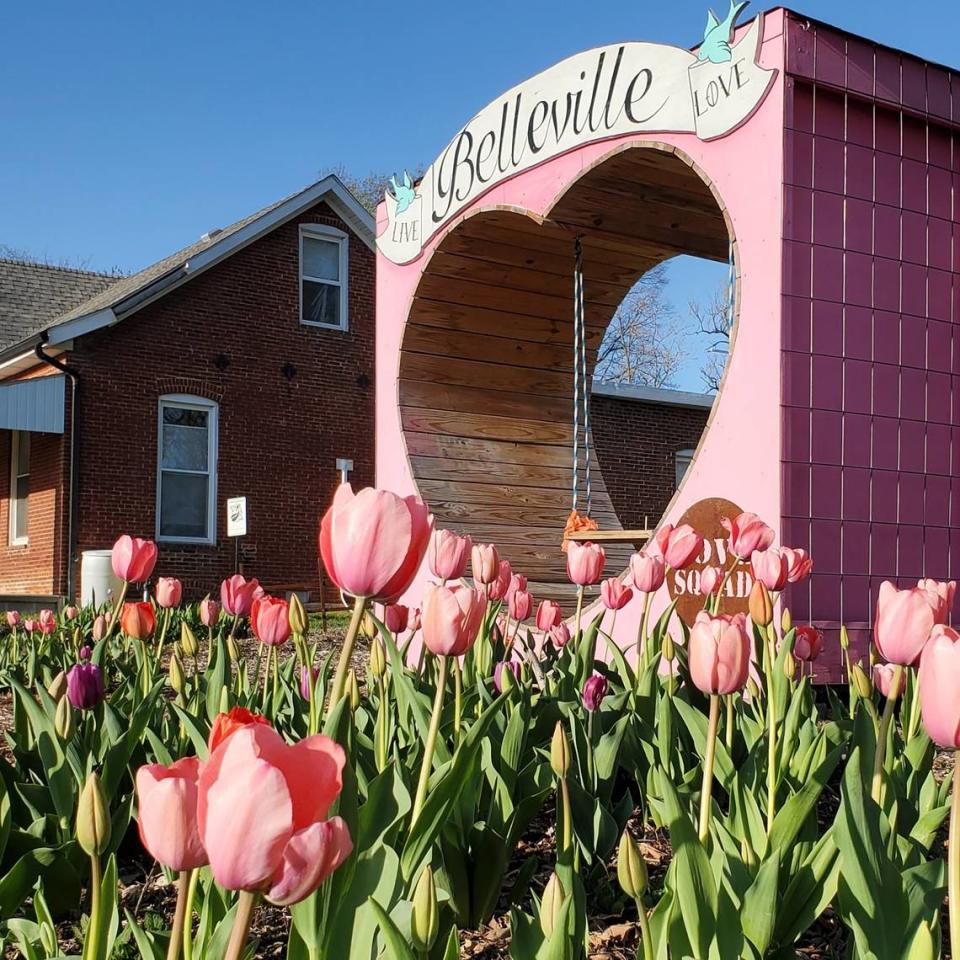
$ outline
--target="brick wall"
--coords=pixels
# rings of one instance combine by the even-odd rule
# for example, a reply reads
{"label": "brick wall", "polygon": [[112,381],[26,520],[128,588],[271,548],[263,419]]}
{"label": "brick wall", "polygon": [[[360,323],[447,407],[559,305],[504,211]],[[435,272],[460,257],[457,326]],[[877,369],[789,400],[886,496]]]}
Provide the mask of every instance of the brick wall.
{"label": "brick wall", "polygon": [[[158,572],[181,577],[190,597],[203,595],[234,569],[233,543],[225,535],[225,499],[234,496],[248,496],[248,535],[242,542],[246,573],[272,584],[314,583],[317,575],[316,527],[322,508],[329,502],[339,478],[334,466],[337,456],[355,460],[354,485],[373,482],[374,255],[355,234],[349,236],[349,330],[345,332],[306,326],[299,323],[299,223],[323,223],[350,232],[348,227],[323,202],[115,326],[83,338],[68,360],[81,376],[78,529],[78,550],[109,547],[120,532],[154,537],[156,521],[158,402],[161,395],[179,393],[204,397],[219,403],[217,542],[213,546],[161,544]],[[223,371],[214,362],[222,354],[230,361]],[[291,379],[282,370],[288,363],[297,370]]]}
{"label": "brick wall", "polygon": [[652,526],[658,522],[675,491],[675,455],[677,451],[696,448],[707,422],[710,408],[677,406],[596,395],[591,398],[591,426],[603,477],[614,506],[625,528],[641,529],[646,519]]}

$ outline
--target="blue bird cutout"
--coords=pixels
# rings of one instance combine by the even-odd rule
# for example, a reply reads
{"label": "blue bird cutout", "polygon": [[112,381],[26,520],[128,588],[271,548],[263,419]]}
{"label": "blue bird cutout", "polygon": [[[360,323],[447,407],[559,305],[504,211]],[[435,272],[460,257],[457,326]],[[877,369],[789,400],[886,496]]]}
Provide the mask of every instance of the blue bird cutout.
{"label": "blue bird cutout", "polygon": [[709,61],[713,63],[724,63],[732,60],[730,41],[736,21],[743,9],[749,4],[749,0],[731,0],[728,15],[721,23],[712,9],[708,11],[706,28],[704,34],[704,40],[698,51],[698,59],[702,61]]}
{"label": "blue bird cutout", "polygon": [[402,214],[412,203],[416,195],[411,177],[407,171],[404,171],[402,183],[398,183],[395,175],[391,176],[389,182],[392,189],[393,196],[396,201],[396,214]]}

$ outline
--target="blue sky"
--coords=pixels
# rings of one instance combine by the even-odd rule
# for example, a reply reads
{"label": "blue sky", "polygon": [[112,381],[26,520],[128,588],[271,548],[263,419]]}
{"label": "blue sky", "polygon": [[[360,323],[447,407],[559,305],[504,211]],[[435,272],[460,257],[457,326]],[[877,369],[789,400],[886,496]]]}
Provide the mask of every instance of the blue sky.
{"label": "blue sky", "polygon": [[[491,0],[475,5],[453,2],[275,2],[171,0],[163,4],[98,0],[85,4],[39,1],[5,8],[0,75],[0,243],[42,257],[77,262],[95,269],[137,270],[216,226],[224,225],[316,179],[324,169],[340,164],[360,174],[430,162],[461,124],[503,90],[576,51],[626,38],[690,45],[702,34],[706,7],[700,0],[676,0],[662,4],[600,0],[580,4],[521,0]],[[957,0],[924,0],[909,7],[880,0],[811,0],[799,8],[805,13],[939,62],[960,64],[956,43]],[[717,275],[680,264],[674,269],[675,298],[682,307],[690,295],[706,298]],[[696,386],[695,371],[681,384]]]}

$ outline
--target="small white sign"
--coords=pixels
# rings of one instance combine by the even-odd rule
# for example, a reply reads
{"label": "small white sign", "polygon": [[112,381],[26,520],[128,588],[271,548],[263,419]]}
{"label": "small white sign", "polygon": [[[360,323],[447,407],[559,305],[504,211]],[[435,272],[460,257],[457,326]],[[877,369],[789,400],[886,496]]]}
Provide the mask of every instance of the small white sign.
{"label": "small white sign", "polygon": [[247,535],[247,497],[235,497],[227,499],[227,537],[238,537]]}

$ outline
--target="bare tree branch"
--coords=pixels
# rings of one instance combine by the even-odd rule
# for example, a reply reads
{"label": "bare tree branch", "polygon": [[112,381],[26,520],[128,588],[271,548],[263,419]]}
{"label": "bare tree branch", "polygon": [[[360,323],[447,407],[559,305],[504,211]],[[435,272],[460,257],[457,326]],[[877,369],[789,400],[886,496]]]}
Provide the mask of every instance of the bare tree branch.
{"label": "bare tree branch", "polygon": [[718,392],[725,368],[729,351],[732,317],[729,308],[729,285],[723,282],[714,292],[709,302],[704,305],[693,299],[689,300],[689,312],[697,327],[697,333],[710,338],[701,372],[701,378],[706,389],[711,392]]}
{"label": "bare tree branch", "polygon": [[[365,175],[361,176],[350,171],[342,164],[337,164],[322,171],[323,176],[331,174],[337,175],[360,202],[371,214],[375,214],[377,205],[383,198],[390,176],[394,174],[400,175],[403,170],[386,172],[378,171],[371,171]],[[416,181],[421,177],[425,168],[422,162],[410,171],[412,178]]]}

